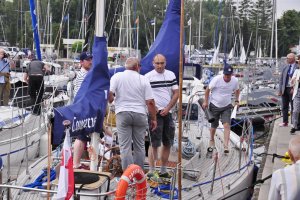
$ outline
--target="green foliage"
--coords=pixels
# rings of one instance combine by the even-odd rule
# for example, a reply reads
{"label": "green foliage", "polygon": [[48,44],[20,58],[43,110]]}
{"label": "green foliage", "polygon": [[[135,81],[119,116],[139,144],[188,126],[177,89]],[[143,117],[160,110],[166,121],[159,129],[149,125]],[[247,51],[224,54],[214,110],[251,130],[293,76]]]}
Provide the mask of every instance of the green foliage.
{"label": "green foliage", "polygon": [[294,10],[291,10],[284,13],[281,19],[278,20],[278,49],[279,49],[278,53],[280,57],[285,56],[291,51],[288,49],[299,43],[300,29],[300,12],[298,12]]}
{"label": "green foliage", "polygon": [[[273,0],[240,0],[238,4],[233,0],[222,1],[221,8],[221,19],[218,27],[219,0],[202,0],[202,20],[199,24],[200,0],[185,0],[185,36],[187,42],[189,30],[187,22],[191,17],[192,21],[192,44],[199,49],[199,27],[201,35],[200,41],[205,49],[213,48],[215,40],[217,40],[215,31],[217,30],[222,33],[221,51],[224,51],[223,43],[228,47],[224,50],[228,53],[234,43],[236,37],[238,42],[241,36],[245,48],[250,47],[249,52],[257,49],[257,41],[260,40],[265,56],[268,56],[270,51],[272,11],[272,4]],[[29,12],[29,1],[21,0],[15,0],[12,2],[4,1],[0,8],[2,23],[0,35],[0,40],[6,40],[13,45],[19,44],[19,47],[31,47],[33,42],[32,33],[31,17]],[[136,40],[135,31],[138,24],[134,24],[136,18],[139,18],[139,47],[143,54],[147,53],[153,41],[154,31],[154,27],[149,22],[156,17],[156,36],[164,20],[167,0],[130,0],[130,8],[131,12],[130,17],[133,35],[131,38],[132,42],[132,47],[136,48]],[[278,30],[279,56],[284,55],[289,52],[289,47],[298,43],[300,21],[299,12],[293,11],[287,11],[278,22]],[[120,21],[124,0],[106,0],[106,23],[105,30],[108,36],[108,46],[117,46],[119,45],[120,25],[117,21]],[[70,0],[65,15],[70,14],[69,26],[70,39],[84,38],[80,35],[82,15],[82,0]],[[51,0],[52,26],[52,42],[57,46],[60,42],[60,49],[63,49],[62,39],[59,41],[60,22],[63,17],[63,0]],[[46,28],[47,6],[48,0],[39,1],[41,13],[39,17],[41,42],[46,42],[46,33],[42,31]],[[90,21],[94,21],[94,7],[95,0],[88,0],[86,5],[87,9],[87,13],[86,18],[90,17]],[[67,21],[63,21],[61,38],[67,38]],[[90,35],[86,40],[87,43],[92,43],[93,33],[94,33],[93,26],[87,31]],[[123,46],[127,43],[125,39],[120,45]],[[136,2],[136,10],[134,10],[135,6],[134,2]],[[226,33],[226,20],[227,22],[227,32]],[[122,36],[126,35],[123,30]]]}
{"label": "green foliage", "polygon": [[76,53],[80,53],[82,51],[83,43],[80,41],[76,41],[78,42],[74,42],[72,46],[72,52]]}

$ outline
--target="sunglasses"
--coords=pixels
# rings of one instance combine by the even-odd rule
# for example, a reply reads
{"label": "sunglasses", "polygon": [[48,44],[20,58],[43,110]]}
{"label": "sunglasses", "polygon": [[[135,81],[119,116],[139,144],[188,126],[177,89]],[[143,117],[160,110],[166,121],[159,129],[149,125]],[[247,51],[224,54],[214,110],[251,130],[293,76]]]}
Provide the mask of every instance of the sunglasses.
{"label": "sunglasses", "polygon": [[161,65],[165,64],[165,62],[155,62],[156,65]]}

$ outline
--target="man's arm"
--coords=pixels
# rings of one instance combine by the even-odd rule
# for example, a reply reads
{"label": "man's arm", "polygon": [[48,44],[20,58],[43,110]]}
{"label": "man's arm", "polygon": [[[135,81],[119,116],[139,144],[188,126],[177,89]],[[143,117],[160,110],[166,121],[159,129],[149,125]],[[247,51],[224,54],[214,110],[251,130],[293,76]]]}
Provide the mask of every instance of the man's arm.
{"label": "man's arm", "polygon": [[239,101],[240,89],[236,89],[238,90],[235,90],[235,105],[239,106]]}
{"label": "man's arm", "polygon": [[179,90],[177,89],[173,90],[172,89],[173,94],[171,99],[168,105],[161,111],[160,115],[163,116],[167,115],[169,112],[174,106],[177,103],[179,95]]}
{"label": "man's arm", "polygon": [[272,176],[270,189],[269,191],[268,200],[280,200],[281,198],[280,191],[278,191],[277,186],[276,188],[277,182],[278,181],[280,180],[277,180],[277,174],[276,176],[277,171],[275,171]]}
{"label": "man's arm", "polygon": [[207,87],[205,91],[205,94],[204,101],[202,106],[205,110],[208,106],[208,100],[210,92],[210,90],[208,86]]}
{"label": "man's arm", "polygon": [[25,72],[24,75],[24,80],[27,84],[28,83],[29,77],[27,72]]}
{"label": "man's arm", "polygon": [[109,103],[112,103],[114,100],[114,94],[111,90],[109,93],[109,95],[108,99]]}
{"label": "man's arm", "polygon": [[278,96],[281,96],[282,95],[282,91],[283,79],[284,67],[281,72],[281,74],[279,80],[279,87]]}
{"label": "man's arm", "polygon": [[156,110],[155,103],[154,99],[149,99],[151,100],[146,100],[146,104],[148,109],[149,115],[150,113],[151,125],[151,130],[154,131],[157,127]]}

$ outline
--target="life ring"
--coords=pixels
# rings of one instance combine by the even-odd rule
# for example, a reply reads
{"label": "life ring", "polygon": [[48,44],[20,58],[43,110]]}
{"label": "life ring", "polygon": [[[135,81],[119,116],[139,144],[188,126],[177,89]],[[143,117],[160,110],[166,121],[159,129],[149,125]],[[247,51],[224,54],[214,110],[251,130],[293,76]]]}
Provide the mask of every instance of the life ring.
{"label": "life ring", "polygon": [[146,178],[144,173],[141,167],[137,165],[133,164],[132,164],[128,166],[128,167],[125,171],[121,177],[117,187],[115,196],[115,200],[125,200],[126,194],[127,189],[130,181],[133,182],[133,178],[135,178],[136,188],[136,200],[146,200],[147,187]]}

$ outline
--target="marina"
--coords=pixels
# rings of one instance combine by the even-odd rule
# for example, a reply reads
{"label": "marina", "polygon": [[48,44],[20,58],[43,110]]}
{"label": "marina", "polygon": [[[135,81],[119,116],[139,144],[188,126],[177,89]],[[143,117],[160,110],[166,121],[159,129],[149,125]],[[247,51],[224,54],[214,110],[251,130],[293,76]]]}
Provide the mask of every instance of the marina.
{"label": "marina", "polygon": [[[3,26],[2,16],[0,22],[4,38],[0,48],[0,83],[2,95],[0,101],[0,199],[142,199],[158,199],[261,200],[270,199],[276,190],[271,185],[272,176],[276,170],[296,165],[297,157],[290,141],[299,137],[296,103],[293,109],[289,104],[293,100],[297,103],[298,99],[300,42],[285,37],[281,32],[289,27],[283,19],[291,15],[300,17],[300,12],[288,10],[281,18],[277,15],[277,0],[235,2],[221,1],[158,0],[152,3],[135,0],[98,0],[48,1],[30,0],[26,3],[4,2],[10,6],[17,6],[21,24],[21,36],[15,36],[18,46],[8,34],[10,45],[5,38],[5,31],[10,29]],[[281,41],[289,41],[289,49],[279,41],[277,33]],[[32,24],[32,30],[25,26],[30,17]],[[297,196],[300,189],[296,185],[293,196]],[[292,88],[297,88],[288,101],[284,97],[292,95]],[[29,29],[33,38],[25,37]],[[299,31],[289,38],[300,36]],[[26,46],[33,43],[32,50]]]}

